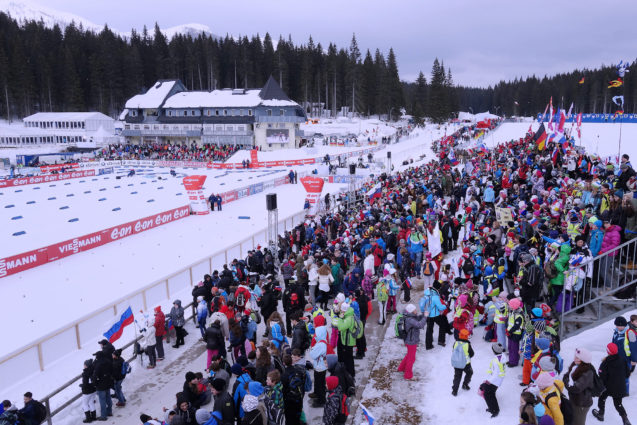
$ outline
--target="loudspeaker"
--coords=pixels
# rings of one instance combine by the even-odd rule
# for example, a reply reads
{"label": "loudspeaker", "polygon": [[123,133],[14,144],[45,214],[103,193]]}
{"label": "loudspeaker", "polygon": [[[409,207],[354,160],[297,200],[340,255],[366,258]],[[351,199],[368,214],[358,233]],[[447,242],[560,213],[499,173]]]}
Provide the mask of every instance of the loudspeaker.
{"label": "loudspeaker", "polygon": [[277,195],[276,193],[266,194],[266,207],[268,211],[272,211],[277,209]]}
{"label": "loudspeaker", "polygon": [[387,153],[387,157],[388,159],[391,158],[391,151],[388,151]]}
{"label": "loudspeaker", "polygon": [[356,165],[354,164],[349,164],[349,171],[350,175],[354,175],[356,171]]}

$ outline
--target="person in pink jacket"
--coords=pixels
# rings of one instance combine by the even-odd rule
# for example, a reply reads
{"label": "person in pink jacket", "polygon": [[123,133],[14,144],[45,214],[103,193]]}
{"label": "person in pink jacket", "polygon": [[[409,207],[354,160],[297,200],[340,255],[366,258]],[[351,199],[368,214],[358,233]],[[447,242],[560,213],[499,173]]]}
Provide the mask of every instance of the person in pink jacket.
{"label": "person in pink jacket", "polygon": [[615,257],[619,254],[619,250],[612,251],[621,243],[620,227],[616,225],[612,225],[609,220],[604,220],[603,226],[604,234],[599,254],[609,253],[599,260],[599,274],[603,279],[605,288],[610,288],[612,285],[612,276],[614,269],[613,265]]}

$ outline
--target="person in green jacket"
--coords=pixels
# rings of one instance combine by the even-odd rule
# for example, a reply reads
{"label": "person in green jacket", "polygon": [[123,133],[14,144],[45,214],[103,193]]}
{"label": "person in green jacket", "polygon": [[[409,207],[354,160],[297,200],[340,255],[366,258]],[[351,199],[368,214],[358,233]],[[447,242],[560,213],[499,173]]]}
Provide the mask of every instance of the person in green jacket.
{"label": "person in green jacket", "polygon": [[563,289],[565,274],[569,267],[569,261],[571,248],[568,242],[568,237],[562,234],[561,238],[566,238],[567,242],[563,243],[559,248],[559,256],[554,260],[555,266],[558,272],[554,278],[550,279],[551,297],[551,301],[549,305],[554,306],[558,298]]}
{"label": "person in green jacket", "polygon": [[337,349],[338,360],[344,364],[346,369],[353,378],[355,375],[354,359],[353,352],[353,348],[356,344],[356,337],[354,328],[355,326],[354,311],[347,302],[343,302],[340,307],[341,311],[340,315],[336,324],[339,334]]}
{"label": "person in green jacket", "polygon": [[341,283],[342,285],[341,272],[341,265],[336,260],[336,258],[332,258],[331,263],[331,270],[332,276],[334,280],[333,285],[333,293],[336,294],[342,292]]}

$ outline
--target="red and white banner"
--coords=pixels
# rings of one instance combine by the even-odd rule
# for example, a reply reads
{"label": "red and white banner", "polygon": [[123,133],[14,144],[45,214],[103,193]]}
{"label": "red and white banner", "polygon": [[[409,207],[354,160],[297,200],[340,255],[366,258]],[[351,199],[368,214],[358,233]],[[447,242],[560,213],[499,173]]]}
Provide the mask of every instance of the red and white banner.
{"label": "red and white banner", "polygon": [[183,183],[188,193],[191,209],[196,215],[204,215],[209,214],[210,211],[207,205],[202,189],[206,179],[206,175],[196,175],[192,176],[183,177]]}
{"label": "red and white banner", "polygon": [[316,214],[320,201],[320,199],[323,188],[325,182],[322,178],[306,176],[301,178],[300,180],[307,192],[307,198],[310,203],[310,214]]}
{"label": "red and white banner", "polygon": [[257,168],[259,167],[258,154],[258,150],[256,149],[252,149],[250,152],[250,168]]}
{"label": "red and white banner", "polygon": [[0,278],[15,274],[50,262],[101,246],[120,239],[140,233],[189,216],[190,212],[189,206],[183,206],[177,208],[106,229],[59,243],[35,250],[0,259]]}
{"label": "red and white banner", "polygon": [[60,171],[63,169],[67,170],[76,169],[80,167],[81,166],[77,163],[71,163],[67,164],[61,164],[47,165],[41,166],[39,167],[41,172],[44,173],[50,173],[54,171]]}
{"label": "red and white banner", "polygon": [[76,171],[58,174],[52,174],[28,177],[4,180],[0,180],[0,188],[37,184],[52,182],[85,177],[93,176],[97,175],[95,170],[83,170],[81,171]]}

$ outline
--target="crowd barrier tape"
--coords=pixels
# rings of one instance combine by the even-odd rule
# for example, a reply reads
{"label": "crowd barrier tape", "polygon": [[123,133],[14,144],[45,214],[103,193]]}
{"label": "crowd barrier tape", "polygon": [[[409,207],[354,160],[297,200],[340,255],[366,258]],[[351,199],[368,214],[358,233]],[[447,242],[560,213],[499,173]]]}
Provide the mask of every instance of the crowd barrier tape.
{"label": "crowd barrier tape", "polygon": [[28,185],[39,184],[58,181],[79,178],[93,176],[97,175],[95,170],[82,170],[80,171],[76,171],[65,173],[55,174],[51,174],[36,176],[3,180],[0,180],[0,188]]}
{"label": "crowd barrier tape", "polygon": [[173,209],[96,232],[24,253],[0,259],[0,278],[8,276],[63,258],[98,247],[123,238],[147,231],[189,216],[191,208],[187,205]]}

